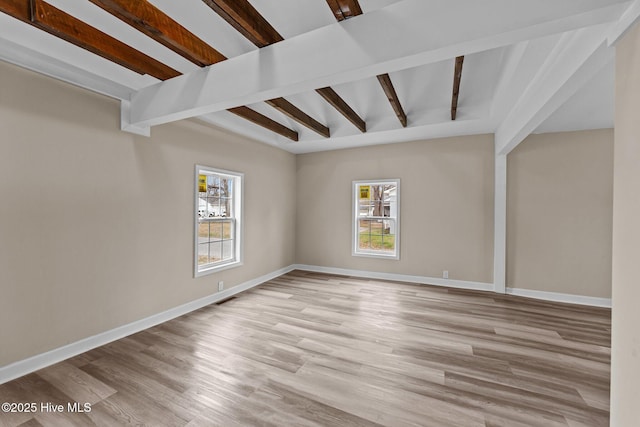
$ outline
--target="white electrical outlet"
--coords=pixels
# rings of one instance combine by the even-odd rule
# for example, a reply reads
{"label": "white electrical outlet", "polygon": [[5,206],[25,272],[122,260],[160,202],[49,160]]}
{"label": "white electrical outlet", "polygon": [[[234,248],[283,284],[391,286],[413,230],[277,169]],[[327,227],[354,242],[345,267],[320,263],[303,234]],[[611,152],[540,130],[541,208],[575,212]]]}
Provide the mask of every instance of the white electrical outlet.
{"label": "white electrical outlet", "polygon": [[219,281],[218,284],[218,291],[220,291],[224,290],[224,283],[223,281]]}
{"label": "white electrical outlet", "polygon": [[448,270],[444,270],[443,273],[443,277],[444,279],[448,279],[449,278],[449,274]]}

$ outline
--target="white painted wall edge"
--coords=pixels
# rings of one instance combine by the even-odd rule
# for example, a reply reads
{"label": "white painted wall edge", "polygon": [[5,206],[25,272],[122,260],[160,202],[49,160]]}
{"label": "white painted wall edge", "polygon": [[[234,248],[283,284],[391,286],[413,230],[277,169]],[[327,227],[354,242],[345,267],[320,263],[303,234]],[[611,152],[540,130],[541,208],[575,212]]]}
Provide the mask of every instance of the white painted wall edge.
{"label": "white painted wall edge", "polygon": [[476,282],[451,279],[436,278],[423,276],[408,275],[392,273],[375,272],[328,267],[299,264],[295,264],[295,269],[314,272],[351,276],[365,278],[400,281],[414,283],[466,289],[489,291],[493,291],[494,287],[493,283]]}
{"label": "white painted wall edge", "polygon": [[542,300],[567,303],[600,307],[611,308],[611,299],[585,296],[570,294],[559,293],[542,291],[508,287],[506,289],[506,293],[512,295],[532,298]]}
{"label": "white painted wall edge", "polygon": [[157,325],[209,305],[223,300],[294,270],[294,266],[288,266],[243,283],[226,290],[187,303],[148,317],[75,342],[46,352],[35,356],[0,367],[0,384],[7,382],[59,362],[106,344]]}

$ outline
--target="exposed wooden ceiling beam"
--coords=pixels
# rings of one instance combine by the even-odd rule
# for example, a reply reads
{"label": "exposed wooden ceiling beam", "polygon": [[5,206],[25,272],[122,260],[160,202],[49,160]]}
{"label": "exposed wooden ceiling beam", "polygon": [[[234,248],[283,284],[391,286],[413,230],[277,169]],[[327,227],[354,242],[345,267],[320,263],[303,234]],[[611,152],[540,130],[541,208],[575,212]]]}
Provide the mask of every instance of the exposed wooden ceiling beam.
{"label": "exposed wooden ceiling beam", "polygon": [[0,11],[5,13],[24,22],[30,23],[30,5],[28,0],[0,0]]}
{"label": "exposed wooden ceiling beam", "polygon": [[[246,0],[202,0],[207,5],[250,41],[260,48],[276,43],[284,39],[267,20]],[[329,128],[317,121],[284,98],[275,98],[264,102],[276,109],[299,123],[323,136],[328,138],[330,134]]]}
{"label": "exposed wooden ceiling beam", "polygon": [[[366,122],[330,87],[320,88],[315,90],[319,94],[342,115],[353,124],[362,132],[366,132]],[[327,0],[328,4],[338,21],[341,21],[363,13],[357,0]]]}
{"label": "exposed wooden ceiling beam", "polygon": [[298,133],[263,115],[245,106],[228,109],[228,111],[243,118],[288,138],[294,141],[298,141]]}
{"label": "exposed wooden ceiling beam", "polygon": [[328,4],[335,16],[338,21],[340,21],[362,14],[362,11],[358,1],[356,0],[327,0]]}
{"label": "exposed wooden ceiling beam", "polygon": [[228,59],[215,49],[207,44],[146,0],[90,0],[90,1],[116,17],[167,47],[188,60],[200,66],[206,66]]}
{"label": "exposed wooden ceiling beam", "polygon": [[389,74],[384,74],[376,76],[384,92],[396,115],[403,127],[407,127],[407,118],[405,113],[403,109],[391,80]]}
{"label": "exposed wooden ceiling beam", "polygon": [[[523,41],[616,20],[625,5],[618,0],[595,0],[587,2],[569,2],[562,8],[557,8],[557,0],[538,0],[533,3],[527,0],[457,0],[468,13],[460,14],[453,12],[441,16],[429,14],[433,3],[422,0],[403,0],[371,13],[364,14],[345,25],[330,25],[322,27],[290,40],[285,40],[269,47],[269,56],[278,57],[278,61],[265,63],[263,53],[258,50],[241,55],[221,67],[211,66],[136,91],[131,97],[131,124],[137,126],[151,126],[215,112],[240,105],[246,105],[278,97],[285,97],[338,83],[345,83],[378,75],[381,67],[392,72],[447,60],[457,55],[483,51]],[[457,33],[456,40],[433,36],[446,33],[452,27],[464,27],[465,31]],[[403,15],[403,26],[388,26],[389,20]],[[487,10],[501,12],[485,15],[480,20],[475,18]],[[379,28],[386,28],[381,35]],[[242,75],[242,79],[232,77]]]}
{"label": "exposed wooden ceiling beam", "polygon": [[[281,41],[284,39],[259,12],[247,0],[202,0],[206,4],[223,18],[238,31],[258,47],[264,47]],[[323,136],[329,137],[329,128],[323,125],[305,113],[283,98],[276,98],[266,102],[286,115]],[[330,87],[317,90],[328,102],[350,121],[356,125],[363,132],[367,131],[364,122],[346,102],[334,91]]]}
{"label": "exposed wooden ceiling beam", "polygon": [[451,121],[456,119],[458,103],[459,92],[461,80],[463,64],[464,60],[464,56],[458,56],[455,60],[454,78],[453,83],[453,88],[451,108]]}
{"label": "exposed wooden ceiling beam", "polygon": [[[226,60],[225,56],[199,38],[163,12],[145,0],[90,0],[90,1],[116,17],[179,54],[188,60],[201,67],[211,65]],[[296,132],[274,121],[247,107],[240,107],[231,112],[269,130],[280,134],[288,138],[298,140]],[[313,126],[319,125],[328,131],[328,129],[317,122],[308,122]],[[312,119],[305,115],[307,119]]]}
{"label": "exposed wooden ceiling beam", "polygon": [[362,132],[366,132],[366,124],[352,108],[330,87],[324,87],[315,91],[322,96],[325,100],[353,124]]}
{"label": "exposed wooden ceiling beam", "polygon": [[[165,80],[180,75],[179,72],[140,52],[52,6],[40,0],[0,0],[0,10],[22,21],[35,26],[67,41],[141,74],[149,74],[161,80]],[[226,59],[225,57],[189,32],[159,10],[145,1],[105,0],[91,1],[198,65],[208,65]],[[246,107],[240,107],[233,113],[290,139],[297,140],[296,132]]]}
{"label": "exposed wooden ceiling beam", "polygon": [[0,0],[0,10],[24,22],[34,26],[62,39],[140,74],[149,74],[161,80],[165,80],[182,74],[141,52],[131,47],[41,0]]}
{"label": "exposed wooden ceiling beam", "polygon": [[330,129],[314,119],[299,109],[294,105],[282,97],[269,100],[265,101],[266,103],[291,118],[299,122],[308,128],[327,138],[330,137]]}
{"label": "exposed wooden ceiling beam", "polygon": [[248,0],[202,0],[206,4],[238,31],[258,47],[264,47],[283,40],[283,38],[255,8],[250,4]]}
{"label": "exposed wooden ceiling beam", "polygon": [[[389,74],[384,74],[376,76],[396,115],[403,127],[407,127],[407,120],[406,116],[391,80]],[[326,0],[328,5],[332,10],[337,20],[340,21],[362,14],[362,10],[358,0]]]}

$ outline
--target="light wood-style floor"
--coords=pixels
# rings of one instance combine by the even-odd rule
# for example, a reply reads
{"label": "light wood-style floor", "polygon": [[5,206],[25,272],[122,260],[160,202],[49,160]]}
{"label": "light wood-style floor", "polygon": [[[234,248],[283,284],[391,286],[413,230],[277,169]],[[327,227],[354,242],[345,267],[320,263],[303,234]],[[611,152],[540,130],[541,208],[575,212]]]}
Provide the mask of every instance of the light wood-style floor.
{"label": "light wood-style floor", "polygon": [[91,403],[91,413],[0,414],[0,426],[126,425],[173,426],[520,426],[608,426],[609,415],[610,339],[610,310],[558,304],[487,293],[294,271],[219,305],[213,305],[0,386],[0,401],[18,402]]}

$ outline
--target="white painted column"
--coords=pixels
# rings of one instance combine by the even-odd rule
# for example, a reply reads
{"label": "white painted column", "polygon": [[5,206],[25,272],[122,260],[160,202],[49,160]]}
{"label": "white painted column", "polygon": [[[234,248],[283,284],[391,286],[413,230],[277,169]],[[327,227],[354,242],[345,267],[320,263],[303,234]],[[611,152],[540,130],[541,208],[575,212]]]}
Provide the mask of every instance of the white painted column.
{"label": "white painted column", "polygon": [[611,365],[611,411],[610,426],[615,427],[637,426],[640,418],[640,311],[638,307],[640,300],[640,196],[639,188],[640,178],[640,123],[637,118],[640,106],[640,26],[636,24],[616,45],[616,91],[614,157],[613,241],[612,260],[612,342]]}
{"label": "white painted column", "polygon": [[495,161],[494,198],[494,291],[497,293],[506,293],[506,249],[507,191],[507,155],[501,154],[495,154]]}

